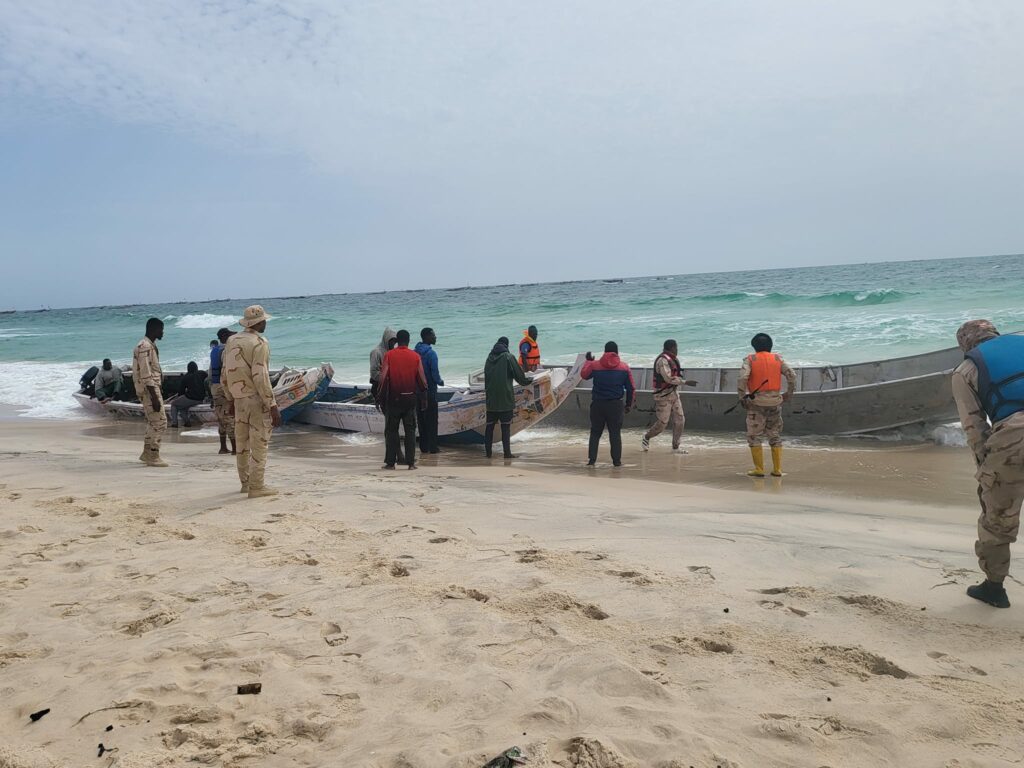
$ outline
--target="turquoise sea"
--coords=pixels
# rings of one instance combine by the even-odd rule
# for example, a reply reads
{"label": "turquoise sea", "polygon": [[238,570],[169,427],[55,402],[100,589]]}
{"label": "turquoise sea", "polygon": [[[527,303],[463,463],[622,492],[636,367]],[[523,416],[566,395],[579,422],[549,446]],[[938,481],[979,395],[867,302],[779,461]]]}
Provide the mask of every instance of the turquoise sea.
{"label": "turquoise sea", "polygon": [[274,363],[296,366],[331,361],[338,380],[366,381],[369,354],[386,325],[410,329],[415,339],[423,325],[436,329],[442,373],[449,384],[462,384],[470,372],[480,368],[495,339],[504,334],[515,342],[529,323],[538,325],[544,360],[567,363],[580,351],[600,350],[606,340],[614,339],[629,362],[649,364],[667,337],[678,339],[684,365],[738,364],[754,332],[766,331],[776,339],[776,348],[792,363],[843,363],[906,355],[955,345],[955,329],[966,319],[985,316],[1007,330],[1024,330],[1024,255],[683,275],[565,283],[274,298],[257,297],[168,304],[61,309],[0,315],[0,401],[33,416],[74,416],[70,395],[82,370],[106,357],[127,365],[148,316],[162,317],[167,325],[160,349],[165,368],[181,368],[192,359],[207,367],[208,343],[218,327],[234,325],[246,305],[261,302],[274,317],[267,330]]}

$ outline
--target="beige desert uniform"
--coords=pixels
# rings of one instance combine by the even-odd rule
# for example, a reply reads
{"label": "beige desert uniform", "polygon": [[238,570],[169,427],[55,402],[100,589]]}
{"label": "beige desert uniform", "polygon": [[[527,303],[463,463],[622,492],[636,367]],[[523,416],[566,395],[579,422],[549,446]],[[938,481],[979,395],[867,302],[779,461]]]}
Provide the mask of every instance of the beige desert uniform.
{"label": "beige desert uniform", "polygon": [[[780,446],[783,423],[781,408],[784,401],[781,391],[775,390],[769,391],[761,390],[750,400],[746,413],[746,431],[749,447],[761,445],[762,436],[767,438],[770,446]],[[743,359],[737,387],[738,396],[742,399],[747,395],[751,368],[750,355]],[[782,376],[787,380],[787,392],[794,392],[797,385],[797,375],[777,353],[771,353],[778,359]]]}
{"label": "beige desert uniform", "polygon": [[251,327],[233,335],[226,343],[222,358],[222,384],[225,398],[234,405],[234,427],[237,451],[236,464],[243,489],[254,490],[263,488],[268,447],[272,430],[271,409],[275,404],[269,373],[270,347],[266,339]]}
{"label": "beige desert uniform", "polygon": [[974,547],[981,569],[990,581],[1002,583],[1008,575],[1010,562],[1010,544],[1016,541],[1019,528],[1021,507],[1024,500],[1024,412],[1017,412],[991,426],[978,393],[978,369],[973,361],[965,360],[952,374],[952,389],[962,425],[977,465],[978,494],[982,510],[978,523],[978,538]]}
{"label": "beige desert uniform", "polygon": [[678,389],[684,383],[684,379],[674,375],[672,360],[667,353],[663,353],[655,360],[655,371],[668,386],[662,390],[654,392],[655,414],[656,420],[644,436],[649,440],[660,434],[672,419],[673,425],[672,445],[674,449],[679,447],[680,442],[685,426],[685,417]]}
{"label": "beige desert uniform", "polygon": [[220,383],[211,383],[210,387],[214,411],[217,418],[220,436],[227,437],[233,441],[235,437],[235,427],[234,420],[229,407],[229,401],[224,393],[225,388],[224,381],[224,363],[226,348],[221,350],[220,364],[221,369],[218,375]]}
{"label": "beige desert uniform", "polygon": [[[144,461],[159,460],[161,440],[167,426],[167,418],[164,408],[162,392],[162,369],[160,365],[158,347],[147,337],[143,337],[133,351],[132,376],[136,394],[142,404],[147,424],[143,453],[140,459]],[[156,391],[159,408],[154,411],[148,387],[153,387]]]}

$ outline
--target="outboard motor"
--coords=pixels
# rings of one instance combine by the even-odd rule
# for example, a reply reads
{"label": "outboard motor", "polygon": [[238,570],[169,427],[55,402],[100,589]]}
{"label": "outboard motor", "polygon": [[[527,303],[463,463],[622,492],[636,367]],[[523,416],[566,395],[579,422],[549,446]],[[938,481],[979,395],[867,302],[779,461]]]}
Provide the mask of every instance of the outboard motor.
{"label": "outboard motor", "polygon": [[94,381],[99,371],[98,366],[92,366],[86,371],[80,379],[80,390],[83,394],[87,394],[91,397],[95,395],[95,390]]}

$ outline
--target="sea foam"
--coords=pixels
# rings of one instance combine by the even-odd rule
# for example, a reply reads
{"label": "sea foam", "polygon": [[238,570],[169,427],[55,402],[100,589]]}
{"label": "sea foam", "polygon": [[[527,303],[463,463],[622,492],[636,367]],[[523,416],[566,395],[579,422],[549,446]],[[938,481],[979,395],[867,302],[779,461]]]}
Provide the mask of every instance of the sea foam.
{"label": "sea foam", "polygon": [[200,314],[188,314],[181,317],[174,323],[175,327],[185,329],[202,329],[206,328],[217,329],[224,327],[228,327],[237,324],[238,316],[234,315],[222,315],[206,313]]}
{"label": "sea foam", "polygon": [[78,388],[79,379],[91,364],[84,363],[1,362],[0,367],[0,404],[15,406],[21,416],[37,418],[64,419],[86,418],[86,414],[71,396]]}

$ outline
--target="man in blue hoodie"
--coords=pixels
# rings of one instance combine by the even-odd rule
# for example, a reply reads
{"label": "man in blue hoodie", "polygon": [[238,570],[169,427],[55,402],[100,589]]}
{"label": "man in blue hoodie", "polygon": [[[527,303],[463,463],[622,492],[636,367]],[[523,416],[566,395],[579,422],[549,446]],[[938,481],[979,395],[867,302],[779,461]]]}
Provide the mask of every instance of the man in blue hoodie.
{"label": "man in blue hoodie", "polygon": [[611,454],[614,466],[621,466],[622,449],[621,432],[625,414],[630,411],[634,403],[635,389],[630,367],[619,359],[617,343],[610,341],[605,344],[605,353],[597,362],[589,351],[581,376],[585,380],[592,380],[592,401],[590,411],[591,425],[588,466],[595,466],[600,440],[606,427],[609,432]]}
{"label": "man in blue hoodie", "polygon": [[426,401],[417,413],[420,436],[420,448],[422,454],[439,454],[438,441],[438,387],[445,385],[439,373],[437,352],[432,348],[437,342],[436,334],[431,327],[421,329],[421,342],[416,345],[415,350],[420,356],[427,381]]}

